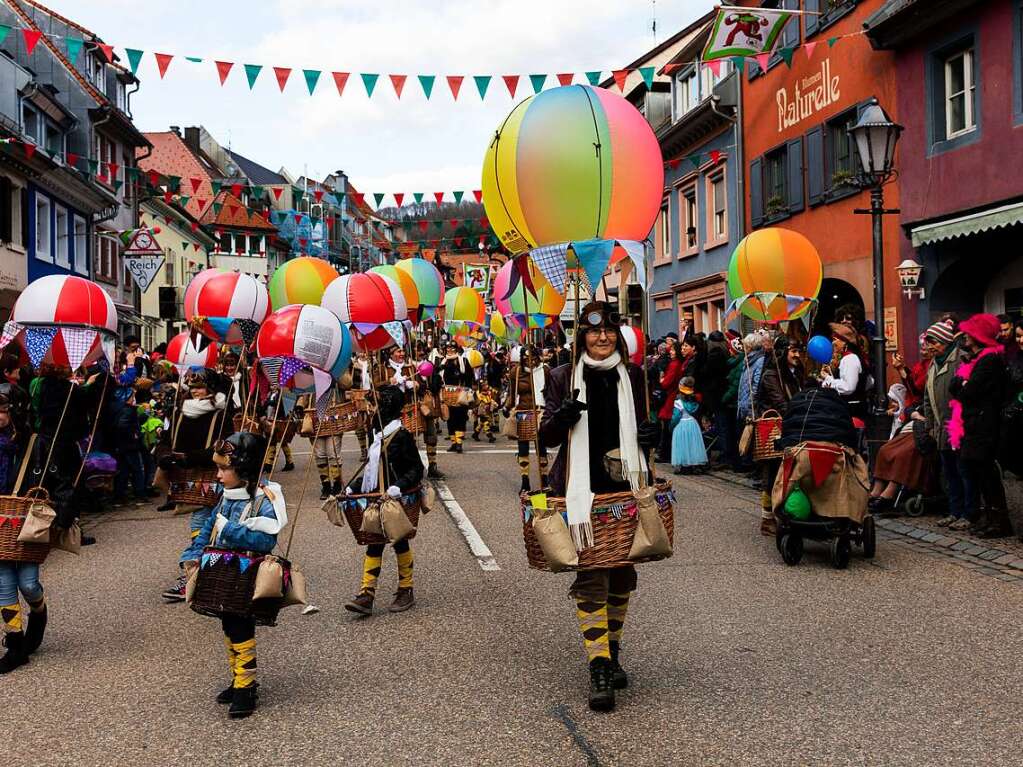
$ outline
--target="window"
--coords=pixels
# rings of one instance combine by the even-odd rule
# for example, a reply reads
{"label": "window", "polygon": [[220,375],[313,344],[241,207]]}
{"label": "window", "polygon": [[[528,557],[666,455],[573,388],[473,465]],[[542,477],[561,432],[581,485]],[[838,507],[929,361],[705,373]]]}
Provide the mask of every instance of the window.
{"label": "window", "polygon": [[817,33],[830,26],[853,10],[860,0],[803,0],[803,10],[809,13],[804,16],[804,22],[806,26],[805,33],[807,37]]}
{"label": "window", "polygon": [[118,79],[116,83],[115,104],[118,109],[123,112],[127,112],[127,91],[124,83]]}
{"label": "window", "polygon": [[107,233],[107,237],[97,232],[95,239],[95,250],[94,275],[96,279],[110,283],[117,284],[117,269],[119,258],[118,242],[111,233]]}
{"label": "window", "polygon": [[950,139],[971,131],[976,127],[975,112],[975,91],[976,85],[974,65],[974,52],[972,46],[946,58],[944,65],[945,105],[945,138]]}
{"label": "window", "polygon": [[74,218],[74,247],[75,269],[81,275],[88,276],[89,272],[88,266],[87,237],[87,226],[84,219],[76,215]]}
{"label": "window", "polygon": [[680,235],[684,246],[681,250],[683,255],[692,255],[698,251],[698,207],[696,187],[695,183],[691,183],[679,191],[680,216]]}
{"label": "window", "polygon": [[168,249],[165,267],[165,283],[172,286],[176,284],[175,279],[176,263],[178,259],[174,256],[172,250]]}
{"label": "window", "polygon": [[674,295],[670,295],[666,296],[654,297],[654,311],[668,311],[673,309],[674,299]]}
{"label": "window", "polygon": [[71,269],[69,239],[70,235],[69,226],[69,218],[67,209],[56,204],[55,209],[55,241],[56,245],[55,254],[55,263],[67,269]]}
{"label": "window", "polygon": [[707,183],[710,217],[710,239],[717,244],[728,239],[727,196],[727,185],[724,167],[719,170],[716,170],[708,176]]}
{"label": "window", "polygon": [[116,143],[107,137],[96,132],[94,145],[96,159],[100,164],[98,170],[98,174],[105,182],[109,186],[113,186],[113,180],[110,176],[107,164],[112,162],[116,164],[118,155]]}
{"label": "window", "polygon": [[858,109],[852,109],[827,122],[825,126],[825,187],[833,190],[845,187],[851,189],[850,182],[859,171],[860,164],[854,139],[848,131],[856,124]]}
{"label": "window", "polygon": [[675,120],[679,119],[699,104],[700,99],[699,88],[699,79],[695,66],[680,74],[676,79],[675,104]]}
{"label": "window", "polygon": [[218,242],[218,246],[219,252],[225,253],[229,253],[233,252],[232,234],[229,232],[223,232],[219,235]]}
{"label": "window", "polygon": [[51,231],[52,225],[50,212],[50,202],[48,198],[42,196],[37,193],[35,197],[35,254],[36,258],[43,261],[52,262],[53,258],[51,250]]}
{"label": "window", "polygon": [[732,62],[729,60],[719,60],[718,72],[717,76],[708,66],[701,66],[701,93],[704,98],[709,97],[712,93],[714,87],[728,76],[732,71]]}
{"label": "window", "polygon": [[23,105],[23,134],[32,139],[35,144],[39,145],[41,142],[40,134],[43,121],[43,117],[38,112],[27,105]]}
{"label": "window", "polygon": [[785,178],[786,162],[785,151],[784,147],[767,154],[764,159],[764,181],[765,211],[768,218],[779,213],[785,208],[786,188]]}
{"label": "window", "polygon": [[89,80],[98,90],[105,93],[106,87],[106,65],[98,51],[92,53],[87,56],[87,69],[86,73]]}
{"label": "window", "polygon": [[[749,177],[749,203],[751,223],[754,228],[789,216],[804,209],[804,186],[803,137],[797,137],[751,161]],[[820,137],[820,128],[816,128],[817,136]],[[813,189],[811,183],[811,203]]]}
{"label": "window", "polygon": [[670,223],[669,208],[666,200],[662,201],[657,221],[655,261],[663,263],[669,261],[671,257],[670,230]]}
{"label": "window", "polygon": [[[15,240],[16,222],[20,222],[21,216],[21,198],[18,187],[14,186],[9,176],[0,176],[0,242],[14,244]],[[21,233],[18,244],[23,244],[22,239],[25,234]]]}

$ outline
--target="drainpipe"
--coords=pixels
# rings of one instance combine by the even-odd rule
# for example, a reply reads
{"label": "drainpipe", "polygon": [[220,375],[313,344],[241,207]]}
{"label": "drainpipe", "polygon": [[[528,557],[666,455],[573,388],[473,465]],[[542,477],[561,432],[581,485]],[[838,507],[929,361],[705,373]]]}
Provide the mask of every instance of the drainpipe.
{"label": "drainpipe", "polygon": [[740,134],[742,123],[742,90],[740,82],[737,90],[738,94],[736,112],[734,117],[719,111],[718,106],[721,97],[715,95],[711,97],[711,110],[718,116],[732,123],[735,136],[735,153],[738,170],[736,174],[738,217],[741,235],[745,234],[744,160],[742,139]]}

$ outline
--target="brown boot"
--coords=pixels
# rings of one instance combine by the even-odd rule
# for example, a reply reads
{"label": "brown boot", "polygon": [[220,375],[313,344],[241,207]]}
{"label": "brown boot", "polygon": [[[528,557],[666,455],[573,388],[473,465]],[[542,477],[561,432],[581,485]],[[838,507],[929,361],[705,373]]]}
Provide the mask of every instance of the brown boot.
{"label": "brown boot", "polygon": [[765,536],[776,537],[777,529],[776,520],[773,518],[761,518],[760,533]]}
{"label": "brown boot", "polygon": [[367,616],[372,614],[375,594],[371,591],[362,591],[344,606],[346,610]]}
{"label": "brown boot", "polygon": [[394,613],[406,611],[415,605],[415,599],[412,587],[400,587],[395,594],[394,600],[390,606],[389,611]]}

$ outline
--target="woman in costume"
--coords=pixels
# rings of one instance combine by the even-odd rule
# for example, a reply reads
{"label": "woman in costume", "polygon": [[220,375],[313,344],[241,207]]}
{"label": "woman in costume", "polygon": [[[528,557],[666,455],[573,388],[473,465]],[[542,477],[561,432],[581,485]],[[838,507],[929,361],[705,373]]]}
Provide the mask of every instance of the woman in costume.
{"label": "woman in costume", "polygon": [[[459,354],[458,345],[453,341],[448,341],[445,348],[445,355],[435,367],[434,376],[436,380],[434,388],[438,389],[442,386],[454,386],[471,388],[475,381],[472,369],[465,357]],[[449,432],[452,436],[452,444],[447,451],[462,453],[464,434],[467,428],[469,407],[461,405],[448,405],[449,412],[447,423]]]}
{"label": "woman in costume", "polygon": [[445,475],[439,470],[437,463],[437,446],[440,429],[439,424],[440,409],[438,392],[433,389],[433,363],[428,360],[425,345],[417,340],[415,349],[416,365],[416,381],[418,388],[421,412],[423,416],[423,438],[428,465],[427,477],[437,479],[444,479]]}
{"label": "woman in costume", "polygon": [[[224,488],[221,500],[202,528],[199,538],[205,544],[243,556],[270,554],[276,543],[278,534],[287,523],[286,507],[280,485],[272,482],[259,483],[260,470],[267,447],[263,436],[240,431],[214,447],[213,459],[218,467],[218,478]],[[256,619],[251,615],[224,613],[220,615],[232,676],[232,684],[217,695],[216,702],[229,706],[229,717],[246,718],[255,711],[258,694],[255,633]]]}
{"label": "woman in costume", "polygon": [[[578,549],[592,544],[591,510],[593,495],[635,489],[644,474],[649,482],[647,452],[659,444],[660,425],[646,420],[643,370],[630,363],[624,339],[619,330],[622,318],[610,303],[598,301],[587,304],[581,313],[574,349],[577,356],[574,365],[557,367],[549,377],[539,438],[546,445],[560,447],[550,475],[551,494],[566,497],[569,526]],[[576,600],[577,616],[589,662],[590,680],[589,707],[597,712],[614,709],[616,689],[627,687],[627,676],[620,663],[620,645],[627,608],[637,582],[635,567],[631,565],[625,567],[579,571],[568,593]],[[605,456],[618,450],[628,481],[616,481],[608,471]]]}
{"label": "woman in costume", "polygon": [[[507,419],[512,417],[511,409],[518,411],[543,410],[545,403],[544,391],[548,385],[551,373],[550,367],[542,363],[534,345],[521,348],[519,362],[511,372],[507,394],[501,414]],[[521,478],[521,490],[527,492],[531,489],[530,476],[530,440],[521,438],[521,431],[516,423],[516,432],[519,436],[517,457]],[[537,455],[541,487],[546,487],[548,479],[548,456],[546,446],[542,440],[537,440]]]}
{"label": "woman in costume", "polygon": [[[363,471],[352,480],[347,489],[350,494],[382,493],[406,503],[414,500],[413,494],[419,493],[423,475],[423,467],[414,436],[401,426],[401,411],[404,404],[404,395],[398,387],[387,385],[377,389],[377,413],[373,419],[373,439]],[[368,545],[365,555],[362,581],[359,593],[344,606],[347,610],[362,615],[371,616],[381,567],[384,543]],[[393,544],[398,566],[398,587],[389,611],[402,612],[414,606],[413,575],[414,559],[409,540],[404,539]],[[382,466],[385,487],[379,487]]]}

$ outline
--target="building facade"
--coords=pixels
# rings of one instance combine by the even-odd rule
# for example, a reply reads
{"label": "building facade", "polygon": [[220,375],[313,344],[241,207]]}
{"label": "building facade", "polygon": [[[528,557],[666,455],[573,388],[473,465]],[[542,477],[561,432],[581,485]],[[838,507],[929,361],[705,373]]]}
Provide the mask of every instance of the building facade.
{"label": "building facade", "polygon": [[898,113],[904,127],[897,158],[900,181],[901,235],[899,239],[899,258],[914,260],[923,266],[920,284],[925,292],[924,298],[901,296],[905,319],[902,344],[913,350],[917,333],[946,311],[965,316],[982,311],[1023,316],[1023,174],[1023,42],[1023,0],[950,0],[939,3],[888,0],[868,21],[868,37],[879,50],[893,53],[899,74]]}

